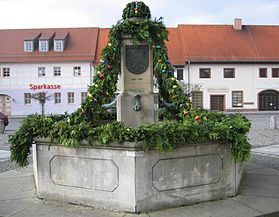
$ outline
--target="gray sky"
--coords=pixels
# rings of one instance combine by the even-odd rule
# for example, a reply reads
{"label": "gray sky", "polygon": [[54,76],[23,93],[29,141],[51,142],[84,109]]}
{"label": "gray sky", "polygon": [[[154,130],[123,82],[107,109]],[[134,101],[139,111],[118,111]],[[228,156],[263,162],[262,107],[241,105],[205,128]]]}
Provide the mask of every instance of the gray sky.
{"label": "gray sky", "polygon": [[[121,19],[122,11],[126,5],[131,1],[125,0],[34,0],[0,0],[0,29],[31,28],[71,27],[111,27],[117,20]],[[202,24],[232,24],[234,18],[242,18],[244,24],[268,24],[279,25],[279,0],[143,0],[150,8],[153,17],[163,17],[164,21],[167,26],[176,26],[183,23]]]}

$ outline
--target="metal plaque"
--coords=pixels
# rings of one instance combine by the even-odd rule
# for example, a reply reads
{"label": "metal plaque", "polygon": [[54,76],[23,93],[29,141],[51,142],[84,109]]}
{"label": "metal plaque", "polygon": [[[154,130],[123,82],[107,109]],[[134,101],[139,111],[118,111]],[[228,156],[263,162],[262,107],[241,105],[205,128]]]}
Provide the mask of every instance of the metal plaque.
{"label": "metal plaque", "polygon": [[134,74],[140,74],[146,71],[148,67],[149,63],[149,46],[147,45],[128,45],[124,48],[126,48],[126,66],[129,72],[133,73]]}

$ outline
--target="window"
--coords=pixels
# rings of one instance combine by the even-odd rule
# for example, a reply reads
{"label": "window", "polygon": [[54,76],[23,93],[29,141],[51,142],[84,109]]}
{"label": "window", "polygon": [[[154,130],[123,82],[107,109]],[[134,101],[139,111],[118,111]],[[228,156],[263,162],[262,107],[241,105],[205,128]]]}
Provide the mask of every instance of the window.
{"label": "window", "polygon": [[55,67],[53,68],[54,76],[61,76],[61,67]]}
{"label": "window", "polygon": [[259,77],[262,78],[267,78],[267,68],[259,68]]}
{"label": "window", "polygon": [[10,68],[4,68],[2,69],[3,77],[10,77]]}
{"label": "window", "polygon": [[211,69],[209,68],[202,68],[198,69],[201,71],[199,71],[200,75],[200,78],[211,78]]}
{"label": "window", "polygon": [[279,68],[272,68],[272,77],[279,77]]}
{"label": "window", "polygon": [[40,77],[45,76],[45,67],[38,67],[38,76]]}
{"label": "window", "polygon": [[87,96],[87,92],[81,92],[81,102],[82,104],[85,100]]}
{"label": "window", "polygon": [[61,93],[59,92],[55,92],[54,95],[54,103],[57,104],[61,104]]}
{"label": "window", "polygon": [[233,68],[224,68],[224,78],[235,78],[235,69]]}
{"label": "window", "polygon": [[31,40],[27,41],[24,41],[24,51],[28,52],[32,52],[34,50],[33,47],[33,41]]}
{"label": "window", "polygon": [[232,107],[243,107],[243,91],[232,91]]}
{"label": "window", "polygon": [[179,80],[183,80],[183,69],[177,69],[177,79]]}
{"label": "window", "polygon": [[63,44],[63,40],[54,40],[54,51],[63,51],[64,49]]}
{"label": "window", "polygon": [[203,92],[201,91],[193,91],[192,94],[192,106],[196,108],[203,108]]}
{"label": "window", "polygon": [[74,76],[80,76],[81,74],[81,67],[79,66],[75,66],[73,69]]}
{"label": "window", "polygon": [[24,104],[31,104],[31,93],[24,93]]}
{"label": "window", "polygon": [[68,92],[68,104],[73,104],[74,102],[74,92]]}
{"label": "window", "polygon": [[40,40],[39,43],[39,50],[42,51],[48,51],[48,41],[46,40]]}

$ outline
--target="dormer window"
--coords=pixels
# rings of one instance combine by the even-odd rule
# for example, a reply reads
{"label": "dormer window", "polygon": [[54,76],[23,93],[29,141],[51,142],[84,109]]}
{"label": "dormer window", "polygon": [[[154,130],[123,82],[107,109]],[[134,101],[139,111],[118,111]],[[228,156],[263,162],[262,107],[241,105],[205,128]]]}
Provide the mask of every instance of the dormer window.
{"label": "dormer window", "polygon": [[52,46],[52,42],[55,34],[54,32],[43,32],[41,35],[41,36],[39,40],[39,51],[44,52],[45,52],[49,51]]}
{"label": "dormer window", "polygon": [[61,40],[54,40],[54,51],[63,51],[64,49],[64,43],[63,42],[65,41]]}
{"label": "dormer window", "polygon": [[24,51],[29,52],[33,52],[34,50],[34,42],[31,40],[25,40],[24,43]]}
{"label": "dormer window", "polygon": [[65,50],[66,45],[68,38],[69,34],[68,32],[64,33],[66,32],[60,32],[55,34],[54,43],[54,51],[59,52],[61,52]]}
{"label": "dormer window", "polygon": [[37,34],[39,33],[34,33],[29,36],[30,37],[25,38],[24,43],[24,51],[27,52],[32,52],[36,49],[38,41],[38,39],[41,35],[41,33]]}
{"label": "dormer window", "polygon": [[48,51],[49,49],[48,41],[46,40],[40,40],[39,43],[39,51]]}

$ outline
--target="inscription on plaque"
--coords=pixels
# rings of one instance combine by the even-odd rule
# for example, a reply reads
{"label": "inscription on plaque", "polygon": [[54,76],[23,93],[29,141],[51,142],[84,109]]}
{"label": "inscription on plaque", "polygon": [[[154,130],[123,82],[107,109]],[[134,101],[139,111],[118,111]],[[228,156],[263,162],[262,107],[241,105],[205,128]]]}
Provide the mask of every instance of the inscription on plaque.
{"label": "inscription on plaque", "polygon": [[149,63],[149,46],[147,45],[128,45],[124,48],[126,48],[126,66],[129,72],[133,73],[134,74],[140,74],[146,71],[148,67]]}

